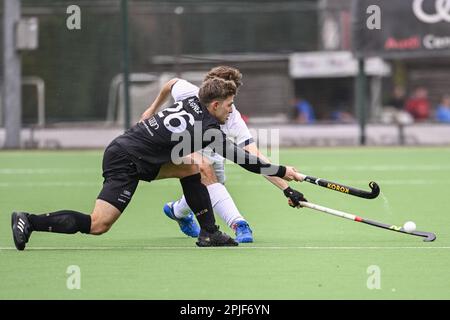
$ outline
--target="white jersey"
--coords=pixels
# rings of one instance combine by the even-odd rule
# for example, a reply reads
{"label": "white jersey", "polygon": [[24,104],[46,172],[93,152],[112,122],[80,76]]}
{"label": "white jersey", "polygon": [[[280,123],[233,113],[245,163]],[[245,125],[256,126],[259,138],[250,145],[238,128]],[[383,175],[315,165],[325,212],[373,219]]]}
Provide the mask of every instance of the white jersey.
{"label": "white jersey", "polygon": [[[243,120],[240,113],[233,104],[232,108],[232,112],[227,120],[225,124],[221,125],[221,129],[228,137],[233,139],[237,145],[242,147],[251,143],[254,141],[247,126]],[[172,87],[171,92],[172,96],[175,101],[180,101],[192,96],[197,96],[198,98],[199,87],[185,80],[179,79]]]}

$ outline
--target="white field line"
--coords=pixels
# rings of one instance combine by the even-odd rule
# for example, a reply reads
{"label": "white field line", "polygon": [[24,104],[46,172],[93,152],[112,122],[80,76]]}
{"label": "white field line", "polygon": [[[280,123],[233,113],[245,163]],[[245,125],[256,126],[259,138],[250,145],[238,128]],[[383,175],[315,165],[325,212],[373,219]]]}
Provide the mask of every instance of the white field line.
{"label": "white field line", "polygon": [[[358,166],[326,166],[314,167],[310,166],[300,167],[301,171],[306,174],[310,172],[319,171],[335,171],[337,172],[345,170],[356,171],[402,171],[437,171],[450,170],[450,165],[414,165],[410,166],[404,165],[370,165],[366,166],[362,165]],[[96,168],[83,168],[85,169],[77,168],[0,168],[0,175],[18,175],[41,174],[61,174],[84,173],[101,173],[101,167]],[[238,171],[239,169],[231,167],[228,173],[232,174]]]}
{"label": "white field line", "polygon": [[[0,182],[0,188],[19,187],[28,187],[32,188],[39,187],[101,187],[102,183],[101,181],[97,182],[81,181],[76,182],[46,181],[44,182]],[[450,180],[442,180],[402,179],[396,180],[378,180],[379,186],[388,185],[446,185],[450,184]],[[260,185],[260,182],[256,181],[241,180],[241,178],[231,178],[227,180],[227,185],[238,185],[253,186]],[[369,181],[355,180],[346,180],[344,184],[351,185],[366,185]],[[156,181],[157,185],[178,185],[178,181],[174,180]]]}
{"label": "white field line", "polygon": [[[0,182],[0,188],[23,187],[33,188],[44,187],[95,187],[102,188],[102,181],[100,180],[97,182],[91,182],[85,181],[73,182],[50,181],[42,182]],[[157,181],[158,186],[178,186],[179,184],[178,180],[164,180],[162,181]],[[142,184],[143,187],[147,184]]]}
{"label": "white field line", "polygon": [[87,168],[83,169],[71,168],[0,168],[0,175],[18,175],[41,174],[61,174],[84,173],[101,173],[100,167],[98,168]]}
{"label": "white field line", "polygon": [[[51,251],[55,250],[70,251],[82,250],[91,251],[127,250],[159,251],[170,250],[249,250],[403,250],[407,249],[418,250],[449,250],[450,246],[429,247],[425,246],[409,246],[381,247],[373,246],[369,247],[359,246],[300,246],[250,246],[228,247],[212,247],[200,248],[193,246],[192,247],[176,246],[171,247],[167,246],[143,247],[135,246],[137,247],[129,246],[112,246],[110,247],[34,247],[26,248],[26,251]],[[7,250],[16,251],[16,247],[0,247],[0,250]]]}
{"label": "white field line", "polygon": [[92,186],[101,187],[103,183],[99,182],[95,183],[96,182],[52,182],[48,181],[50,182],[0,182],[0,188],[19,187],[28,187],[32,188],[41,187],[88,187]]}
{"label": "white field line", "polygon": [[[374,179],[381,187],[384,185],[437,185],[435,184],[445,185],[450,184],[450,180],[442,180],[408,179],[384,180]],[[242,176],[240,177],[231,177],[227,178],[227,185],[260,185],[260,183],[255,181],[240,181],[240,179],[245,180]],[[341,182],[342,184],[349,185],[353,185],[355,186],[360,185],[363,187],[368,185],[369,180],[346,180]]]}
{"label": "white field line", "polygon": [[[327,166],[316,168],[316,170],[333,171],[349,170],[352,171],[435,171],[450,170],[450,165],[418,165],[414,166],[396,165],[375,165],[373,166]],[[302,170],[305,171],[305,169]]]}
{"label": "white field line", "polygon": [[[346,171],[368,171],[366,172],[375,171],[441,171],[450,170],[450,165],[413,165],[409,166],[405,165],[371,165],[339,166],[318,166],[320,167],[312,166],[301,166],[301,164],[298,168],[302,173],[306,174],[310,174],[314,176],[313,171],[329,171],[333,172]],[[229,168],[234,171],[238,171],[240,168],[234,167]]]}

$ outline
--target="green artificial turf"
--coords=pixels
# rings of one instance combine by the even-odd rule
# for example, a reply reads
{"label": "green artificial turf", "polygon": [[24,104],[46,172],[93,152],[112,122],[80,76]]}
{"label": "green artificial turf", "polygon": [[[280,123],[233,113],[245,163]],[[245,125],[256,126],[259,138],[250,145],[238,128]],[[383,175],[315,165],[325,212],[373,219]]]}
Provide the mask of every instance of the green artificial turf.
{"label": "green artificial turf", "polygon": [[[101,236],[33,233],[25,251],[15,251],[10,228],[10,214],[15,210],[39,213],[68,209],[89,213],[101,186],[101,151],[17,152],[0,151],[0,299],[450,299],[450,293],[450,169],[450,148],[323,148],[317,149],[285,149],[280,152],[280,163],[296,166],[303,173],[354,186],[368,190],[368,182],[373,180],[379,183],[382,193],[374,200],[359,199],[307,183],[290,185],[300,189],[309,201],[385,223],[400,225],[412,219],[419,230],[436,232],[437,240],[431,243],[422,242],[421,238],[380,229],[307,209],[291,209],[281,192],[263,178],[248,172],[233,164],[227,165],[227,188],[254,231],[255,242],[234,248],[196,248],[195,239],[182,236],[176,223],[164,216],[161,209],[165,202],[179,198],[181,190],[178,180],[173,179],[149,183],[141,182],[129,207],[109,232]],[[80,289],[69,289],[67,283],[73,279],[69,266],[77,266],[80,271]],[[367,284],[373,284],[379,270],[380,289],[369,289]],[[232,235],[231,230],[221,222],[221,229]]]}

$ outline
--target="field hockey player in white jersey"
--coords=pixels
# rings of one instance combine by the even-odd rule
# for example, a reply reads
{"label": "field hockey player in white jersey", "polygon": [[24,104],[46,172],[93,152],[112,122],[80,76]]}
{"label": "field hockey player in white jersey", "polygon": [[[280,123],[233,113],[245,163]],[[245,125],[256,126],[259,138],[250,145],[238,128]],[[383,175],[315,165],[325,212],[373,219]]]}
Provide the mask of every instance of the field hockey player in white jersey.
{"label": "field hockey player in white jersey", "polygon": [[[243,243],[253,242],[253,234],[249,224],[240,212],[224,184],[225,180],[224,158],[207,147],[199,152],[191,154],[192,161],[199,164],[202,182],[207,187],[215,213],[219,215],[228,226],[233,229],[236,235],[236,241]],[[170,94],[175,101],[180,101],[189,97],[198,96],[199,88],[186,80],[175,78],[170,80],[163,86],[155,100],[141,116],[141,121],[150,118],[165,102]],[[265,156],[261,154],[246,124],[234,104],[233,110],[226,122],[221,128],[229,137],[233,138],[235,143],[245,149],[250,153],[257,156],[266,161],[270,162]],[[190,237],[197,237],[200,230],[183,195],[179,200],[167,203],[163,209],[164,213],[179,224],[181,231]],[[215,77],[233,81],[238,89],[242,84],[242,74],[238,69],[227,66],[219,66],[210,70],[205,77],[204,81]],[[272,176],[263,176],[269,181],[280,189],[289,200],[289,205],[296,208],[300,201],[306,201],[303,194],[291,188],[285,180]]]}

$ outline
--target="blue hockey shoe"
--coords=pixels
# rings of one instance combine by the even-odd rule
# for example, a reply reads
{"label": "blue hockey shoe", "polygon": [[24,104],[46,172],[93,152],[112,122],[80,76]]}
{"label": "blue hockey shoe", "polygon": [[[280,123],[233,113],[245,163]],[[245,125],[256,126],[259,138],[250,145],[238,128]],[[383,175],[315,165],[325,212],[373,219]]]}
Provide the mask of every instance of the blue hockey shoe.
{"label": "blue hockey shoe", "polygon": [[237,221],[233,226],[233,230],[234,228],[236,236],[235,240],[240,243],[252,243],[253,241],[252,231],[247,222],[245,221]]}
{"label": "blue hockey shoe", "polygon": [[196,238],[199,236],[200,232],[200,228],[194,218],[194,214],[191,212],[187,217],[181,218],[177,218],[174,213],[173,210],[173,202],[170,202],[165,204],[163,210],[166,216],[173,220],[175,220],[179,225],[181,231],[188,236]]}

